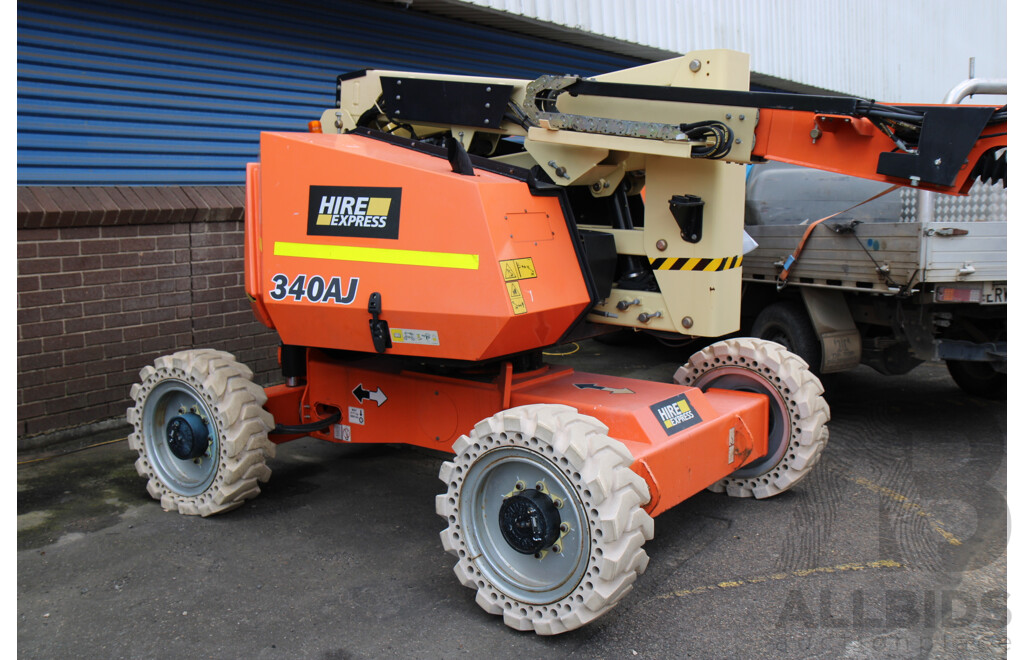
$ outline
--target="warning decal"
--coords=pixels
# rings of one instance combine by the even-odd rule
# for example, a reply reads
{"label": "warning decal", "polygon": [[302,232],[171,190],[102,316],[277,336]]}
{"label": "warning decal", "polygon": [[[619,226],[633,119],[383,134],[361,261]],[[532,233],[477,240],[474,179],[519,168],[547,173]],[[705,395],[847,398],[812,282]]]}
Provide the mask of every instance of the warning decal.
{"label": "warning decal", "polygon": [[536,278],[537,276],[534,264],[532,258],[523,258],[519,259],[505,260],[499,262],[505,282],[517,280]]}
{"label": "warning decal", "polygon": [[500,261],[499,264],[506,284],[506,288],[513,311],[517,315],[526,313],[528,310],[519,280],[537,278],[536,270],[532,258],[522,258]]}
{"label": "warning decal", "polygon": [[525,301],[520,286],[518,282],[507,282],[506,285],[507,290],[512,306],[514,314],[518,315],[527,312]]}
{"label": "warning decal", "polygon": [[685,395],[680,395],[655,404],[649,407],[669,435],[698,424],[702,421],[698,412],[693,408]]}

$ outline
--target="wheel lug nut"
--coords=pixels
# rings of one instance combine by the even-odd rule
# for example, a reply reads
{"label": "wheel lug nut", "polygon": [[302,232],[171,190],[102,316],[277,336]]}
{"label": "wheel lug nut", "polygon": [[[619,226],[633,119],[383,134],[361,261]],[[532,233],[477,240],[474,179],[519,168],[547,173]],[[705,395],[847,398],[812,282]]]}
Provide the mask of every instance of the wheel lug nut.
{"label": "wheel lug nut", "polygon": [[562,522],[559,528],[560,530],[563,534],[568,532],[570,528],[569,524]]}
{"label": "wheel lug nut", "polygon": [[536,484],[536,490],[540,491],[541,492],[545,492],[545,488],[543,482],[538,481]]}
{"label": "wheel lug nut", "polygon": [[521,481],[517,481],[514,488],[518,491],[523,491],[525,488],[525,483]]}
{"label": "wheel lug nut", "polygon": [[559,553],[562,551],[561,550],[560,546],[556,544],[551,549],[553,553]]}

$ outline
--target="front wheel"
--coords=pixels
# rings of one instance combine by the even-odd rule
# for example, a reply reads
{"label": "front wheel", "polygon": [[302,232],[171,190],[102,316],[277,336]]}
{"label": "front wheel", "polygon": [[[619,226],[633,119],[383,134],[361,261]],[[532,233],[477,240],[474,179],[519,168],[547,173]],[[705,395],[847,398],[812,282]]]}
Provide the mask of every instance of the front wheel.
{"label": "front wheel", "polygon": [[770,304],[762,310],[755,320],[751,329],[752,336],[778,343],[791,352],[803,358],[814,374],[820,373],[821,361],[821,344],[804,304],[798,300],[786,300]]}
{"label": "front wheel", "polygon": [[641,508],[650,500],[646,482],[629,469],[634,459],[623,443],[608,437],[606,425],[567,406],[539,404],[506,410],[477,424],[470,436],[463,436],[454,444],[455,458],[443,464],[439,475],[448,490],[436,498],[436,510],[449,524],[441,535],[444,548],[459,559],[454,570],[462,584],[476,591],[476,602],[488,613],[502,615],[506,625],[519,630],[533,630],[540,634],[556,634],[577,628],[614,608],[649,562],[642,544],[653,537],[653,519]]}
{"label": "front wheel", "polygon": [[135,464],[137,472],[147,480],[147,491],[167,510],[175,510],[183,514],[207,516],[232,509],[261,492],[258,483],[267,481],[270,475],[265,458],[274,456],[276,446],[266,437],[273,426],[273,416],[261,407],[267,399],[263,389],[251,382],[252,372],[228,353],[208,349],[183,351],[159,358],[140,372],[140,382],[132,386],[130,393],[136,404],[127,410],[127,420],[134,430],[129,437],[129,446],[139,454]]}
{"label": "front wheel", "polygon": [[765,498],[784,492],[806,477],[818,460],[828,440],[829,407],[822,396],[823,388],[818,378],[812,374],[806,362],[777,343],[753,338],[738,338],[715,343],[691,357],[687,364],[677,370],[674,382],[703,389],[716,388],[759,393],[768,396],[769,408],[768,450],[765,456],[741,468],[726,478],[708,488],[715,492],[726,492],[731,496]]}

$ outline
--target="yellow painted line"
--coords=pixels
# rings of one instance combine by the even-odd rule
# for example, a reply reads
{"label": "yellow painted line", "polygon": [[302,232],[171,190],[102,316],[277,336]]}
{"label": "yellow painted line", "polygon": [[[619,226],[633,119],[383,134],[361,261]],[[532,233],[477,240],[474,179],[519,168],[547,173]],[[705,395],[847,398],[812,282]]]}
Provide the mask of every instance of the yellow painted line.
{"label": "yellow painted line", "polygon": [[406,250],[387,248],[375,248],[286,242],[274,242],[274,256],[281,256],[359,262],[433,267],[475,270],[479,269],[479,254],[465,254]]}
{"label": "yellow painted line", "polygon": [[899,503],[906,510],[911,511],[915,514],[926,519],[930,527],[938,533],[949,543],[956,546],[962,545],[961,541],[945,528],[945,524],[935,518],[933,514],[927,511],[919,504],[909,497],[898,492],[875,483],[867,479],[843,474],[844,478]]}
{"label": "yellow painted line", "polygon": [[665,599],[690,596],[715,590],[729,589],[751,584],[796,578],[819,574],[827,574],[877,569],[904,568],[904,564],[891,560],[878,560],[869,562],[857,562],[825,567],[818,567],[793,571],[786,573],[778,573],[741,579],[724,581],[711,585],[702,586],[685,590],[680,590],[655,596],[659,599]]}

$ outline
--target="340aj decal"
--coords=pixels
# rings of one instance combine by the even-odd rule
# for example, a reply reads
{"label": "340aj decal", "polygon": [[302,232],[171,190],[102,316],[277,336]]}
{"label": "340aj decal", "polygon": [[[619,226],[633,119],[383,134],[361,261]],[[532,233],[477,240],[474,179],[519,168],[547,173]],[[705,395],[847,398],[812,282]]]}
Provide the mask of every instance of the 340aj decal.
{"label": "340aj decal", "polygon": [[273,300],[282,300],[290,296],[296,301],[306,300],[316,303],[331,303],[343,305],[350,305],[356,297],[359,281],[358,277],[350,277],[346,288],[342,287],[341,277],[333,276],[328,280],[318,275],[307,278],[306,274],[300,274],[291,279],[287,275],[279,273],[271,278],[276,287],[269,294]]}

